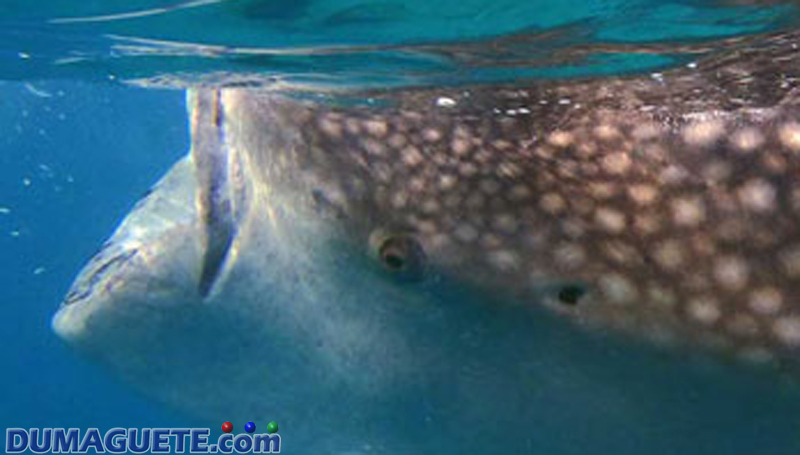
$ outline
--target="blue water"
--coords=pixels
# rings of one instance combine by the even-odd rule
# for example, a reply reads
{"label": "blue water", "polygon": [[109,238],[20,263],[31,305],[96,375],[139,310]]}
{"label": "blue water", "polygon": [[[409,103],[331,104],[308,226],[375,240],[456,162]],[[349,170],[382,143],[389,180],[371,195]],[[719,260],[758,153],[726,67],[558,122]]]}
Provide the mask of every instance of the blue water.
{"label": "blue water", "polygon": [[[648,71],[676,65],[724,45],[723,38],[796,27],[797,9],[791,2],[676,1],[644,0],[521,1],[517,0],[363,1],[356,0],[228,1],[170,10],[180,2],[147,0],[121,2],[4,0],[0,7],[0,274],[0,427],[184,427],[188,419],[153,405],[60,343],[50,331],[48,322],[78,269],[99,246],[137,199],[188,148],[183,95],[179,88],[198,81],[221,84],[245,79],[309,90],[360,86],[433,85],[495,81],[512,82],[524,77],[568,77]],[[755,410],[752,427],[731,426],[730,434],[719,428],[711,435],[677,435],[682,453],[712,454],[727,453],[800,454],[800,407],[770,395]],[[653,446],[653,454],[674,453]],[[139,12],[139,17],[113,16]],[[719,421],[737,420],[722,414]],[[599,453],[587,446],[585,454]]]}
{"label": "blue water", "polygon": [[187,141],[182,93],[176,92],[137,90],[74,81],[38,83],[34,92],[20,83],[0,83],[0,148],[0,208],[0,255],[2,259],[0,321],[0,353],[3,363],[0,398],[0,427],[58,427],[125,426],[132,422],[177,423],[173,417],[156,410],[67,349],[50,333],[49,320],[76,272],[139,197],[175,158],[185,153]]}

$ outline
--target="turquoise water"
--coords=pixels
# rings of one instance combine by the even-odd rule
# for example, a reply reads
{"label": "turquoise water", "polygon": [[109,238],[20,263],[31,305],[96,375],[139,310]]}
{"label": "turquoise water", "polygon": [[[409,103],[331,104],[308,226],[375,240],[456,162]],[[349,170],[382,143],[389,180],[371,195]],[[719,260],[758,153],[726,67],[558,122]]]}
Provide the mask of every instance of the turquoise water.
{"label": "turquoise water", "polygon": [[[797,5],[791,2],[601,0],[576,2],[503,0],[493,1],[228,1],[189,3],[157,1],[52,1],[46,3],[5,0],[0,6],[0,283],[0,357],[3,361],[0,397],[0,427],[186,427],[191,420],[153,405],[62,345],[50,331],[48,322],[77,271],[139,197],[188,148],[182,88],[193,83],[226,84],[247,82],[313,91],[344,87],[461,84],[481,82],[518,82],[524,78],[556,78],[661,70],[723,47],[726,38],[796,27]],[[643,453],[663,454],[800,453],[800,405],[797,392],[758,390],[764,400],[720,397],[720,418],[694,434],[666,435],[657,428],[630,428],[630,440],[602,435],[627,433],[600,421],[590,429],[565,429],[565,434],[539,435],[548,454]],[[691,409],[692,395],[710,391],[687,390],[682,403]],[[729,390],[743,391],[741,383]]]}
{"label": "turquoise water", "polygon": [[258,77],[285,85],[296,86],[433,85],[515,80],[520,77],[557,77],[650,70],[690,59],[695,53],[724,46],[723,38],[791,27],[798,14],[792,2],[725,1],[583,0],[569,3],[546,0],[459,0],[425,1],[301,0],[289,2],[256,0],[165,1],[95,2],[50,1],[45,6],[17,0],[0,4],[3,27],[0,31],[0,73],[3,79],[147,80],[151,83],[179,86],[199,79],[216,81]]}

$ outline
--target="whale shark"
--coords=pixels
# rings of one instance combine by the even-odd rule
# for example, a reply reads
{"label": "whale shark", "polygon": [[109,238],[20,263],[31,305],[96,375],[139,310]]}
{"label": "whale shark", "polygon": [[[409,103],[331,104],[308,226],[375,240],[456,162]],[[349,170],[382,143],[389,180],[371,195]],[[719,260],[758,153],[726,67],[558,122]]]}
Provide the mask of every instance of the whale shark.
{"label": "whale shark", "polygon": [[[796,369],[800,353],[800,34],[784,32],[729,43],[726,49],[661,73],[484,86],[379,90],[321,99],[254,87],[194,87],[186,94],[192,148],[137,205],[79,274],[54,317],[53,328],[61,338],[155,400],[202,419],[279,420],[285,440],[301,453],[460,453],[467,450],[522,454],[548,447],[543,435],[564,434],[555,453],[587,453],[587,445],[629,443],[653,454],[652,440],[675,444],[700,426],[722,438],[723,428],[747,432],[751,420],[726,421],[731,399],[756,417],[769,414],[748,400],[753,395],[792,413],[780,378]],[[626,435],[626,426],[642,424],[643,435]]]}

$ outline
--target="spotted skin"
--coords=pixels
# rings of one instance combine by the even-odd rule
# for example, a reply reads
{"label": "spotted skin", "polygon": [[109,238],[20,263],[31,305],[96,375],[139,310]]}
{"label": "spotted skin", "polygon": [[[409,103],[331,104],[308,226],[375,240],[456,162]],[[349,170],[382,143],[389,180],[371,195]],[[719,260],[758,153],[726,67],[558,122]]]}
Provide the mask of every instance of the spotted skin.
{"label": "spotted skin", "polygon": [[[285,192],[313,195],[308,202],[335,213],[353,243],[369,250],[375,230],[409,233],[421,244],[431,272],[513,297],[523,304],[546,306],[584,325],[618,328],[662,343],[711,347],[756,362],[795,361],[800,347],[800,105],[798,98],[798,36],[783,33],[745,44],[734,43],[729,51],[665,73],[638,77],[566,82],[544,82],[529,88],[504,87],[376,93],[367,94],[381,107],[347,106],[303,102],[251,89],[222,89],[226,118],[236,119],[226,126],[231,143],[248,154],[255,176]],[[571,287],[587,291],[566,300],[562,291]],[[260,129],[268,133],[261,143],[245,132]]]}

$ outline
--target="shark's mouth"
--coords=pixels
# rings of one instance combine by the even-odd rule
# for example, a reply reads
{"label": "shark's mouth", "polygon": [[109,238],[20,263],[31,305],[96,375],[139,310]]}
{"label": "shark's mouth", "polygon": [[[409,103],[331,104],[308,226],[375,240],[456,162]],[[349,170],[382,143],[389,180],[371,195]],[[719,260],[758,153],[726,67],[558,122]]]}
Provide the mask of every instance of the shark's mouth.
{"label": "shark's mouth", "polygon": [[63,301],[62,306],[68,306],[79,302],[91,296],[96,287],[102,283],[106,283],[106,287],[114,280],[113,276],[119,276],[119,271],[123,270],[138,253],[138,249],[134,248],[111,255],[108,253],[109,247],[107,246],[94,256],[79,279],[73,285]]}

